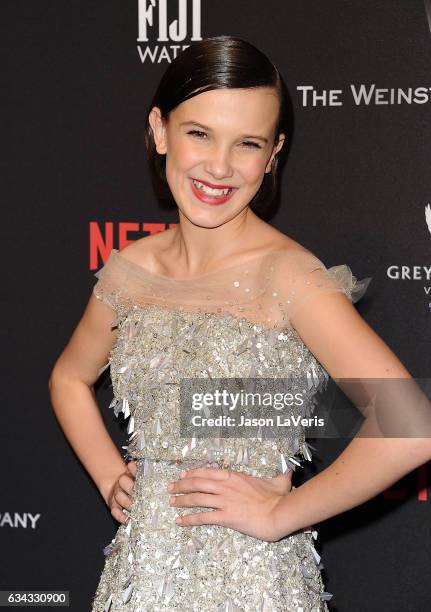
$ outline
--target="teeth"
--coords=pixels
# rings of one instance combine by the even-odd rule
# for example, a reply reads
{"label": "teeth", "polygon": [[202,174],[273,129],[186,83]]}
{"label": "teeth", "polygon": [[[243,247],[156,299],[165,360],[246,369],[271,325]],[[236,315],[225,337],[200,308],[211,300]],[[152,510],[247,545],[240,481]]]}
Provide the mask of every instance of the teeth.
{"label": "teeth", "polygon": [[217,189],[211,188],[198,181],[194,180],[193,179],[193,184],[199,189],[203,191],[205,193],[212,196],[219,196],[226,195],[232,190],[228,188],[224,189]]}

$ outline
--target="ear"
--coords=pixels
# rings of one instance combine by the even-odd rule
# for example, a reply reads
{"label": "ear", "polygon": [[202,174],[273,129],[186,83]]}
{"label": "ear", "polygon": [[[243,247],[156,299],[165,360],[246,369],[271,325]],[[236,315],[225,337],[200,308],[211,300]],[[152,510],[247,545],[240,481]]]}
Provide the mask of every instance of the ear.
{"label": "ear", "polygon": [[281,149],[283,146],[285,139],[286,138],[284,133],[280,133],[279,138],[277,145],[273,148],[270,159],[269,160],[265,169],[265,173],[268,173],[272,171],[272,164],[274,159],[277,154]]}
{"label": "ear", "polygon": [[165,154],[167,152],[166,131],[166,125],[161,115],[161,110],[157,107],[153,107],[149,115],[149,121],[153,134],[156,149],[157,153],[161,154]]}

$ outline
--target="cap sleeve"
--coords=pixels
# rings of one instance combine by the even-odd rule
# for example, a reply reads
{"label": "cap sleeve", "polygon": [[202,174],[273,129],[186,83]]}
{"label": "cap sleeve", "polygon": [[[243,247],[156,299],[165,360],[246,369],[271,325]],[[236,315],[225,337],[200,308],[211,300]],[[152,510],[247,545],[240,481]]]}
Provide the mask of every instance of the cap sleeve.
{"label": "cap sleeve", "polygon": [[93,288],[93,292],[96,297],[115,311],[118,315],[122,315],[130,306],[130,280],[124,265],[118,255],[118,251],[113,249],[104,266],[97,271],[94,275],[97,279],[97,281]]}
{"label": "cap sleeve", "polygon": [[307,304],[319,295],[331,293],[343,293],[353,303],[357,302],[365,293],[372,278],[368,277],[359,280],[354,276],[350,267],[346,264],[337,265],[327,268],[324,263],[309,251],[305,250],[299,250],[282,257],[279,263],[276,276],[281,287],[281,300],[279,304],[282,309],[285,322],[291,323],[295,317],[303,308]]}

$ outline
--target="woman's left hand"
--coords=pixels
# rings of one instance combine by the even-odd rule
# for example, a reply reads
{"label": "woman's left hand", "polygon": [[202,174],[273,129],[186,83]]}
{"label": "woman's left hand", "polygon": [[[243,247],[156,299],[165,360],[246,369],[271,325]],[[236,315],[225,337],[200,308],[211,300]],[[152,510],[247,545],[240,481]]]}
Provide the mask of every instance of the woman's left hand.
{"label": "woman's left hand", "polygon": [[287,535],[286,528],[279,524],[276,509],[292,489],[292,471],[272,478],[255,477],[233,470],[218,468],[204,467],[190,469],[178,480],[171,483],[167,488],[170,493],[179,494],[170,496],[170,505],[176,507],[206,507],[215,509],[208,512],[201,511],[177,517],[176,523],[181,526],[212,524],[231,528],[250,536],[267,541],[276,541]]}

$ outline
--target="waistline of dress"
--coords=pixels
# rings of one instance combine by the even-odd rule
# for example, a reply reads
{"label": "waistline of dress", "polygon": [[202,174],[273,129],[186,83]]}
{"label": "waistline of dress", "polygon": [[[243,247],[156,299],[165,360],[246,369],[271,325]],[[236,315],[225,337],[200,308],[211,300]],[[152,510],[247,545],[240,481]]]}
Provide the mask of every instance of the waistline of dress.
{"label": "waistline of dress", "polygon": [[[273,477],[283,472],[282,468],[275,465],[258,465],[239,463],[230,463],[222,459],[218,460],[210,460],[203,458],[180,458],[174,459],[158,458],[150,456],[145,456],[133,457],[132,455],[131,459],[137,462],[137,463],[143,471],[144,476],[149,476],[157,472],[158,468],[163,469],[167,467],[171,467],[179,473],[184,470],[188,470],[200,467],[208,467],[236,471],[259,477]],[[290,470],[285,470],[286,475]]]}

